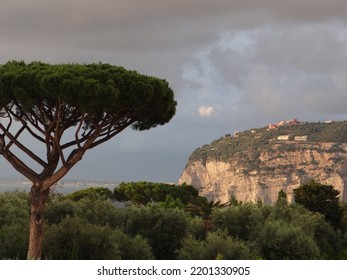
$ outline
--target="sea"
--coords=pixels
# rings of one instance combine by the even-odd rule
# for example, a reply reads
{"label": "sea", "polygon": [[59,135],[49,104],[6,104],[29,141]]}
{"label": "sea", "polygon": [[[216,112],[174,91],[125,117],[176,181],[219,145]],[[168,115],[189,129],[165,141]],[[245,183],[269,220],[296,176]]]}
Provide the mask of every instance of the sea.
{"label": "sea", "polygon": [[[51,187],[51,190],[56,193],[59,193],[65,195],[69,194],[82,189],[93,187],[104,187],[109,189],[112,191],[120,184],[116,182],[95,181],[73,180],[67,180],[65,181],[61,181]],[[31,188],[32,184],[30,181],[24,179],[8,178],[0,178],[0,193],[6,192],[19,191],[25,191],[29,192]]]}

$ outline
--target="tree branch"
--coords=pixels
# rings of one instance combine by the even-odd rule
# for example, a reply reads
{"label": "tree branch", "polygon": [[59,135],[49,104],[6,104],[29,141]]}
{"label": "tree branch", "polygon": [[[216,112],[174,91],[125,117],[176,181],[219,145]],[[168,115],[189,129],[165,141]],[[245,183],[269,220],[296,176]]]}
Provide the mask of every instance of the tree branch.
{"label": "tree branch", "polygon": [[58,171],[49,177],[44,180],[43,179],[42,185],[44,190],[48,189],[51,186],[60,180],[62,177],[66,175],[69,170],[78,162],[80,161],[87,150],[91,148],[93,143],[98,136],[100,132],[97,128],[89,137],[85,142],[81,148],[73,150],[70,154],[67,161],[65,165],[61,166]]}
{"label": "tree branch", "polygon": [[35,172],[25,164],[19,159],[11,152],[6,148],[3,151],[3,155],[6,159],[16,170],[22,174],[33,183],[37,181],[38,179],[38,174]]}
{"label": "tree branch", "polygon": [[[31,117],[36,115],[37,114],[33,111],[29,114],[26,113],[20,106],[20,105],[15,103],[17,109],[19,110],[20,114],[16,114],[13,110],[9,110],[9,113],[14,117],[22,122],[23,125],[23,120],[26,124],[26,126],[29,127],[26,121],[24,121],[23,117],[25,117],[26,120],[38,131],[43,135],[45,135],[45,131],[39,126],[38,122],[38,118],[34,118],[34,119]],[[36,139],[40,138],[39,136],[37,137],[39,138],[35,137]],[[30,129],[30,131],[28,130],[29,132],[33,130]],[[33,134],[37,135],[36,133]]]}
{"label": "tree branch", "polygon": [[25,126],[26,130],[36,139],[41,142],[44,143],[46,142],[46,140],[34,132],[29,126],[27,122],[26,122],[22,119],[20,120],[23,126]]}
{"label": "tree branch", "polygon": [[75,133],[75,140],[78,148],[81,148],[81,144],[80,140],[78,136],[80,131],[85,118],[84,114],[83,114],[78,126]]}
{"label": "tree branch", "polygon": [[[94,129],[90,129],[92,130],[89,130],[87,134],[86,134],[80,138],[79,139],[80,144],[84,143],[89,137],[92,133],[93,133]],[[71,147],[75,145],[77,145],[77,141],[75,140],[68,142],[62,145],[61,146],[61,147],[63,150],[67,148]]]}
{"label": "tree branch", "polygon": [[17,139],[21,132],[24,130],[23,127],[17,132],[16,136],[14,136],[6,130],[4,126],[0,123],[0,128],[4,133],[6,137],[8,137],[11,142],[8,145],[7,150],[12,144],[12,143],[14,144],[21,150],[25,153],[31,158],[42,166],[45,167],[47,166],[47,163],[37,156],[31,151],[18,141]]}
{"label": "tree branch", "polygon": [[91,148],[93,148],[107,141],[112,138],[116,135],[118,134],[130,125],[131,125],[132,121],[133,122],[130,118],[126,123],[125,121],[122,125],[115,127],[117,128],[112,129],[111,128],[107,134],[103,134],[106,136],[92,143]]}

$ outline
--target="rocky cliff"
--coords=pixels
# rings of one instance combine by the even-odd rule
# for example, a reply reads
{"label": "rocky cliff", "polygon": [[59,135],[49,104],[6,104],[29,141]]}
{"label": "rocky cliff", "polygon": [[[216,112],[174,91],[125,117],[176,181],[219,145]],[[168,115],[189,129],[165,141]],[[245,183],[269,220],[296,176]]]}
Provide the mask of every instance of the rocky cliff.
{"label": "rocky cliff", "polygon": [[227,135],[194,151],[190,157],[178,183],[193,184],[203,196],[220,200],[224,202],[229,200],[232,195],[238,200],[255,202],[260,200],[268,204],[274,203],[277,199],[279,190],[285,190],[289,201],[293,201],[293,190],[297,187],[311,179],[316,179],[323,183],[331,184],[341,192],[341,200],[347,201],[347,122],[334,122],[330,123],[301,123],[293,125],[285,125],[277,127],[254,129],[233,135]]}

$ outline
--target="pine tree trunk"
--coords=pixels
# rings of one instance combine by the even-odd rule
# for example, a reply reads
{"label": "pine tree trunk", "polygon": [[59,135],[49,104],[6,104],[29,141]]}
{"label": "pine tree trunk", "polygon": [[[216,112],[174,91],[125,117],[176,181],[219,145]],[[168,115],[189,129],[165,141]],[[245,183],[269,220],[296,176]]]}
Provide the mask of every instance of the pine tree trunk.
{"label": "pine tree trunk", "polygon": [[42,253],[42,248],[44,236],[44,232],[45,218],[44,216],[45,204],[49,191],[50,190],[43,190],[42,186],[37,186],[33,185],[31,189],[30,196],[31,211],[30,216],[30,226],[29,245],[27,258],[31,260],[36,260],[41,259]]}

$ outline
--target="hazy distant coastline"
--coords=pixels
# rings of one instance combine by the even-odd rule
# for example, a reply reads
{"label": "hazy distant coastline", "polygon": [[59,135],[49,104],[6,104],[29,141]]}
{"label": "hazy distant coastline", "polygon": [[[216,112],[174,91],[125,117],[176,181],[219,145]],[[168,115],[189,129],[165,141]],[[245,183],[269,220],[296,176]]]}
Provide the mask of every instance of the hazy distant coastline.
{"label": "hazy distant coastline", "polygon": [[[54,191],[65,195],[84,188],[93,187],[104,187],[108,188],[112,190],[120,184],[116,182],[95,181],[73,180],[60,181],[54,188]],[[23,179],[5,178],[0,178],[0,193],[17,190],[22,191],[30,191],[31,186],[31,182],[27,180]]]}

